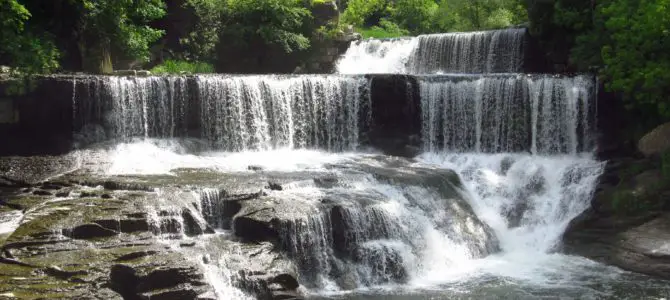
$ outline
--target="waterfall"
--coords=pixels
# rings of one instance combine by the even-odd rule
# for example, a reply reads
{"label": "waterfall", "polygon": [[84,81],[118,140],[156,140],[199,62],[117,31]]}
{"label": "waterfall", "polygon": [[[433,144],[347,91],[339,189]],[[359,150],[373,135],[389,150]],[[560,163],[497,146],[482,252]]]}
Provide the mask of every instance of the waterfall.
{"label": "waterfall", "polygon": [[592,150],[594,146],[593,105],[594,84],[590,76],[562,77],[543,75],[532,76],[528,75],[454,76],[424,77],[420,79],[421,107],[422,112],[424,149],[428,151],[446,150],[460,152],[510,152],[529,151],[534,154],[576,153]]}
{"label": "waterfall", "polygon": [[131,77],[99,76],[75,81],[75,92],[76,98],[74,112],[75,128],[79,129],[84,138],[90,141],[99,141],[109,139],[126,139],[134,137],[156,137],[167,138],[185,135],[188,127],[189,91],[186,77]]}
{"label": "waterfall", "polygon": [[217,148],[231,151],[254,150],[265,150],[279,148],[307,148],[320,147],[335,151],[352,150],[358,147],[359,140],[360,122],[359,116],[360,106],[365,104],[367,81],[362,77],[316,76],[283,77],[277,76],[257,76],[227,77],[210,76],[197,78],[197,87],[202,108],[202,127],[203,137],[209,141]]}
{"label": "waterfall", "polygon": [[389,39],[385,40],[371,39],[353,42],[351,46],[337,64],[337,72],[344,74],[383,73],[414,74],[465,73],[506,73],[522,71],[523,65],[526,29],[506,29],[501,30],[474,32],[429,34],[411,38]]}
{"label": "waterfall", "polygon": [[359,135],[367,119],[359,119],[360,112],[368,107],[367,81],[364,77],[318,76],[213,76],[169,77],[93,77],[75,82],[76,97],[74,101],[75,126],[79,131],[79,138],[85,143],[112,139],[193,137],[205,139],[214,149],[228,151],[263,150],[286,148],[323,148],[334,151],[355,150],[359,145]]}
{"label": "waterfall", "polygon": [[[132,174],[166,174],[173,170],[204,169],[217,175],[193,190],[201,222],[244,240],[244,223],[268,229],[264,242],[294,266],[301,285],[310,293],[329,293],[392,285],[402,290],[466,283],[495,282],[561,282],[564,270],[552,266],[573,258],[555,254],[567,224],[588,207],[604,165],[590,157],[596,143],[595,84],[592,75],[523,74],[526,29],[507,29],[482,32],[433,34],[409,38],[354,41],[337,66],[339,75],[222,75],[150,77],[92,77],[74,82],[75,127],[84,139],[99,136],[108,139],[144,138],[142,143],[115,145],[112,166],[105,175]],[[395,145],[397,132],[413,136],[397,144],[421,142],[424,152],[411,160],[361,152],[376,138]],[[208,247],[220,255],[221,269],[214,273],[230,285],[242,285],[244,272],[228,274],[228,265],[245,271],[252,259],[230,259],[213,244]],[[184,227],[162,229],[164,219],[186,222],[183,209],[156,216],[156,225],[167,238],[189,236]],[[224,190],[276,179],[280,188],[255,189],[252,197],[232,199]],[[210,151],[194,154],[163,140],[156,142],[154,138],[195,138],[204,141]],[[412,76],[374,76],[366,73],[398,73]],[[317,178],[327,173],[335,179],[324,183]],[[238,242],[223,237],[220,245]],[[244,252],[256,246],[246,246],[234,251]],[[387,81],[375,86],[370,78]],[[193,184],[191,176],[184,185]]]}

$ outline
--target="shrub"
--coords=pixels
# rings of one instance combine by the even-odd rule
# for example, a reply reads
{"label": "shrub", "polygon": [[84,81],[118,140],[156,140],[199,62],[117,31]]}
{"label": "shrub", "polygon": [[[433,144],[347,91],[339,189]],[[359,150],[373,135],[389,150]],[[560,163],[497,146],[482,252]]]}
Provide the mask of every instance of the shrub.
{"label": "shrub", "polygon": [[214,72],[214,67],[209,64],[201,62],[193,62],[170,60],[166,60],[163,64],[156,66],[150,70],[155,74],[180,74],[185,73],[189,74],[212,73]]}

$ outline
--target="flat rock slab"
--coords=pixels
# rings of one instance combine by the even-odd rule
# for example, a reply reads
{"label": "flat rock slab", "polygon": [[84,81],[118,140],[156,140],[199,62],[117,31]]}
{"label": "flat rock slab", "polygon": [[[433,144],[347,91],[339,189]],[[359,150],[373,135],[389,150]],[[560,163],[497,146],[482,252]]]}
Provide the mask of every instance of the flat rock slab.
{"label": "flat rock slab", "polygon": [[573,221],[563,237],[566,251],[570,253],[584,256],[602,262],[614,265],[626,270],[659,277],[670,280],[670,213],[654,214],[632,218],[628,218],[619,216],[606,219],[591,218],[583,216]]}

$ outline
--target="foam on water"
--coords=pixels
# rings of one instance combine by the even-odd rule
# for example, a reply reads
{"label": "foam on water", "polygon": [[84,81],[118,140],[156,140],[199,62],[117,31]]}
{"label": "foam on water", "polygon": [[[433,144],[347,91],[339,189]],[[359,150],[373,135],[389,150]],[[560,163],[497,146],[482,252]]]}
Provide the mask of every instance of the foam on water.
{"label": "foam on water", "polygon": [[416,47],[419,41],[415,38],[401,38],[399,39],[390,39],[386,40],[370,39],[353,42],[344,55],[342,59],[338,60],[336,67],[337,73],[343,74],[406,73],[408,62],[412,52]]}
{"label": "foam on water", "polygon": [[364,156],[366,154],[346,153],[334,153],[323,151],[302,149],[300,150],[282,149],[263,151],[231,152],[218,152],[210,151],[195,153],[188,151],[183,145],[176,141],[145,140],[129,143],[121,143],[106,149],[90,150],[82,151],[80,156],[85,160],[94,160],[93,168],[97,171],[111,175],[137,175],[170,174],[172,170],[183,168],[199,168],[222,172],[248,172],[250,167],[257,168],[267,171],[281,171],[322,170],[325,165],[344,161],[356,157]]}
{"label": "foam on water", "polygon": [[536,284],[559,284],[563,281],[578,275],[580,271],[594,264],[585,259],[554,253],[560,243],[560,239],[569,221],[588,207],[596,184],[603,168],[603,163],[592,160],[587,153],[582,156],[535,156],[519,154],[441,154],[427,153],[419,157],[420,164],[453,169],[459,173],[468,191],[471,204],[479,217],[492,227],[500,241],[502,252],[484,259],[468,262],[460,276],[454,276],[456,272],[450,269],[449,276],[437,273],[419,280],[418,284],[434,283],[434,278],[442,278],[436,282],[450,278],[449,282],[462,276],[469,277],[485,274],[512,278],[532,282]]}
{"label": "foam on water", "polygon": [[23,213],[19,211],[12,211],[0,214],[0,235],[10,234],[16,230],[21,222],[22,216],[23,218]]}

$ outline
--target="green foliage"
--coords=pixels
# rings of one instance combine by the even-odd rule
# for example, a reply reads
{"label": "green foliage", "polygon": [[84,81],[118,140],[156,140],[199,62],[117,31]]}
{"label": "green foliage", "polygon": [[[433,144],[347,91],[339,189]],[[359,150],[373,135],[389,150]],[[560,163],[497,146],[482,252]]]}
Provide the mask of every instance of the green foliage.
{"label": "green foliage", "polygon": [[214,73],[214,67],[210,64],[205,63],[201,62],[191,62],[183,61],[167,60],[162,64],[158,65],[151,69],[152,74],[193,74],[210,73]]}
{"label": "green foliage", "polygon": [[373,26],[369,28],[361,28],[357,30],[363,38],[395,38],[409,35],[409,31],[401,28],[396,24],[386,19],[382,19],[379,26]]}
{"label": "green foliage", "polygon": [[104,1],[80,0],[84,11],[82,18],[84,34],[89,41],[100,43],[103,48],[108,46],[126,56],[146,62],[150,57],[149,46],[163,35],[163,31],[150,27],[148,23],[165,16],[165,3],[161,0],[144,0],[140,1],[126,0]]}
{"label": "green foliage", "polygon": [[58,60],[60,54],[58,50],[52,42],[50,37],[45,35],[39,36],[27,29],[24,23],[31,18],[30,12],[22,5],[15,0],[0,0],[0,58],[4,61],[12,68],[12,72],[16,75],[26,75],[38,73],[51,73],[59,67]]}
{"label": "green foliage", "polygon": [[305,23],[312,17],[309,10],[303,6],[301,1],[297,0],[227,0],[223,15],[224,15],[225,21],[221,29],[222,43],[236,44],[238,46],[251,46],[255,41],[279,46],[287,53],[308,48],[311,44],[303,32]]}
{"label": "green foliage", "polygon": [[346,23],[359,27],[368,27],[377,25],[382,18],[390,16],[392,8],[391,6],[391,2],[387,0],[349,0],[347,3],[347,8],[341,16],[341,20]]}
{"label": "green foliage", "polygon": [[[554,6],[553,21],[555,36],[564,36],[564,40],[556,43],[570,45],[570,63],[577,71],[589,71],[598,70],[609,91],[620,93],[626,103],[626,107],[636,114],[645,116],[641,122],[651,126],[670,118],[670,101],[667,96],[670,91],[670,74],[666,71],[670,66],[670,10],[670,0],[619,0],[603,1],[594,6],[591,1],[568,0],[557,0]],[[550,50],[556,44],[552,44],[547,46]]]}
{"label": "green foliage", "polygon": [[434,27],[432,21],[438,11],[438,4],[433,0],[397,0],[392,10],[392,19],[396,21],[401,26],[411,32],[417,34],[429,32],[432,32]]}
{"label": "green foliage", "polygon": [[191,11],[195,18],[192,26],[186,35],[180,39],[180,43],[185,49],[182,56],[187,59],[194,60],[213,60],[216,45],[219,41],[219,30],[222,26],[223,14],[223,9],[226,4],[226,0],[187,0],[184,4],[185,8]]}
{"label": "green foliage", "polygon": [[452,31],[463,31],[493,29],[502,28],[521,23],[527,21],[527,14],[522,1],[514,0],[441,0],[438,10],[441,13],[436,17],[441,19],[436,22],[441,25],[441,30]]}
{"label": "green foliage", "polygon": [[397,24],[399,28],[413,34],[419,34],[441,32],[466,31],[492,29],[507,27],[527,21],[527,13],[523,0],[398,0],[393,1],[381,0],[366,1],[362,0],[350,0],[341,20],[354,25],[358,28],[364,28],[363,36],[375,36],[380,35],[385,36],[386,26],[381,23],[385,20]]}
{"label": "green foliage", "polygon": [[606,67],[602,69],[602,74],[608,81],[608,88],[614,91],[624,92],[628,99],[635,101],[630,105],[654,106],[660,115],[670,118],[670,103],[666,94],[670,89],[670,75],[667,71],[670,67],[670,11],[670,0],[616,0],[598,5],[598,11],[603,15],[605,28],[609,34],[611,41],[603,46],[601,51],[603,62]]}

